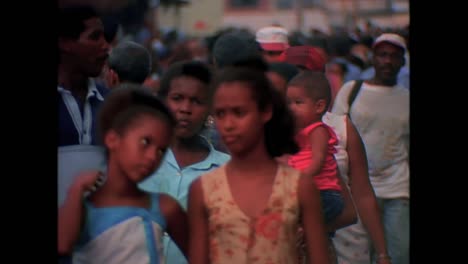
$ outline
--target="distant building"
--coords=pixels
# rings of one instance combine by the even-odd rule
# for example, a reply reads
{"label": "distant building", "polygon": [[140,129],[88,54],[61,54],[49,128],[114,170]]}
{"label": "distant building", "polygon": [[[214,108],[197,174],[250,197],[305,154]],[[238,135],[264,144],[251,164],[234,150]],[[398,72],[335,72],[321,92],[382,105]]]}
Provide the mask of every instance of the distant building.
{"label": "distant building", "polygon": [[328,34],[333,27],[350,27],[357,26],[364,28],[367,21],[381,27],[403,27],[409,25],[409,0],[302,0],[301,8],[296,8],[295,4],[299,0],[191,0],[190,4],[180,7],[177,12],[175,8],[165,9],[161,7],[159,11],[160,24],[162,27],[177,28],[191,35],[203,35],[210,34],[219,29],[227,26],[246,27],[254,31],[263,26],[274,24],[279,24],[291,31],[297,29],[300,24],[302,31],[309,31],[312,27]]}

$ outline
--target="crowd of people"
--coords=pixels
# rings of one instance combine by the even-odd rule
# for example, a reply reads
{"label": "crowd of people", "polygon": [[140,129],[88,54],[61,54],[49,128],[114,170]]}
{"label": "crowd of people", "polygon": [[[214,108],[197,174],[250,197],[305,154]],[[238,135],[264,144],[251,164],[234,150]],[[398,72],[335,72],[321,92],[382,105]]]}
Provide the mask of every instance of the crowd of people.
{"label": "crowd of people", "polygon": [[274,263],[407,264],[409,260],[409,68],[408,33],[405,29],[327,34],[316,31],[306,34],[290,32],[278,25],[267,25],[255,32],[233,28],[223,29],[206,38],[186,36],[176,31],[154,33],[141,20],[138,28],[127,27],[123,18],[102,15],[89,5],[61,7],[59,15],[58,115],[59,119],[58,251],[60,263]]}

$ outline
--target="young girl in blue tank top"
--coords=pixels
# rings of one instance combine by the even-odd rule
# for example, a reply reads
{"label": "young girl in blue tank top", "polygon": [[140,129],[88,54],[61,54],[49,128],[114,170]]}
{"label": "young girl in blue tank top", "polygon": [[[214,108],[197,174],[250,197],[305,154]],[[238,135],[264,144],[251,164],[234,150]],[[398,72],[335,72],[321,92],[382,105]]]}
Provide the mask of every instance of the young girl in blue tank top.
{"label": "young girl in blue tank top", "polygon": [[142,87],[123,87],[115,90],[106,99],[99,115],[100,138],[107,151],[107,171],[105,175],[97,172],[90,172],[79,175],[68,191],[67,197],[63,205],[59,210],[58,227],[58,250],[60,255],[71,255],[74,263],[129,263],[133,264],[144,263],[164,263],[161,239],[164,232],[168,233],[185,255],[187,250],[187,216],[177,201],[165,194],[150,194],[140,190],[137,185],[142,180],[149,176],[159,165],[164,154],[171,142],[175,120],[164,104]]}

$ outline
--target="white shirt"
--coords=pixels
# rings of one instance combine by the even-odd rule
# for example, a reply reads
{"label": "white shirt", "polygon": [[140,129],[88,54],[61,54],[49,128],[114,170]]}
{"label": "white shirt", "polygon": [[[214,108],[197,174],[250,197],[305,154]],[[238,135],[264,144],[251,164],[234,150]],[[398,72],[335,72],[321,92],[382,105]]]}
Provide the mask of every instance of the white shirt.
{"label": "white shirt", "polygon": [[340,174],[346,183],[348,182],[349,165],[349,161],[347,149],[347,140],[346,119],[347,115],[338,115],[330,112],[326,112],[322,119],[322,121],[333,129],[338,139],[338,143],[335,147],[337,152],[334,155],[335,159],[337,163]]}
{"label": "white shirt", "polygon": [[[409,149],[409,90],[399,86],[390,87],[363,83],[361,89],[354,102],[350,112],[350,116],[358,131],[364,143],[369,164],[369,174],[371,183],[378,198],[400,198],[404,197],[409,198],[409,165],[408,161]],[[337,94],[332,112],[339,114],[346,114],[348,111],[348,97],[354,83],[354,80],[344,84]]]}

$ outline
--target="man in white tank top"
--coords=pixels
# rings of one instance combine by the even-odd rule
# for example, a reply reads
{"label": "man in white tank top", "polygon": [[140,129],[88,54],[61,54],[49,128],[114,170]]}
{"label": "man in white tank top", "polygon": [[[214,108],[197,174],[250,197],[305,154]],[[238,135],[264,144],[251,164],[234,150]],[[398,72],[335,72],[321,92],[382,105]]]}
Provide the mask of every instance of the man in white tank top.
{"label": "man in white tank top", "polygon": [[400,69],[405,63],[405,57],[406,47],[404,39],[400,36],[386,33],[378,37],[373,44],[375,76],[371,79],[364,82],[350,110],[348,103],[348,98],[354,85],[354,81],[346,82],[338,92],[332,112],[338,114],[349,114],[361,136],[366,149],[369,166],[369,176],[381,209],[388,249],[393,264],[404,264],[409,263],[409,117],[409,90],[397,85],[397,76]]}

